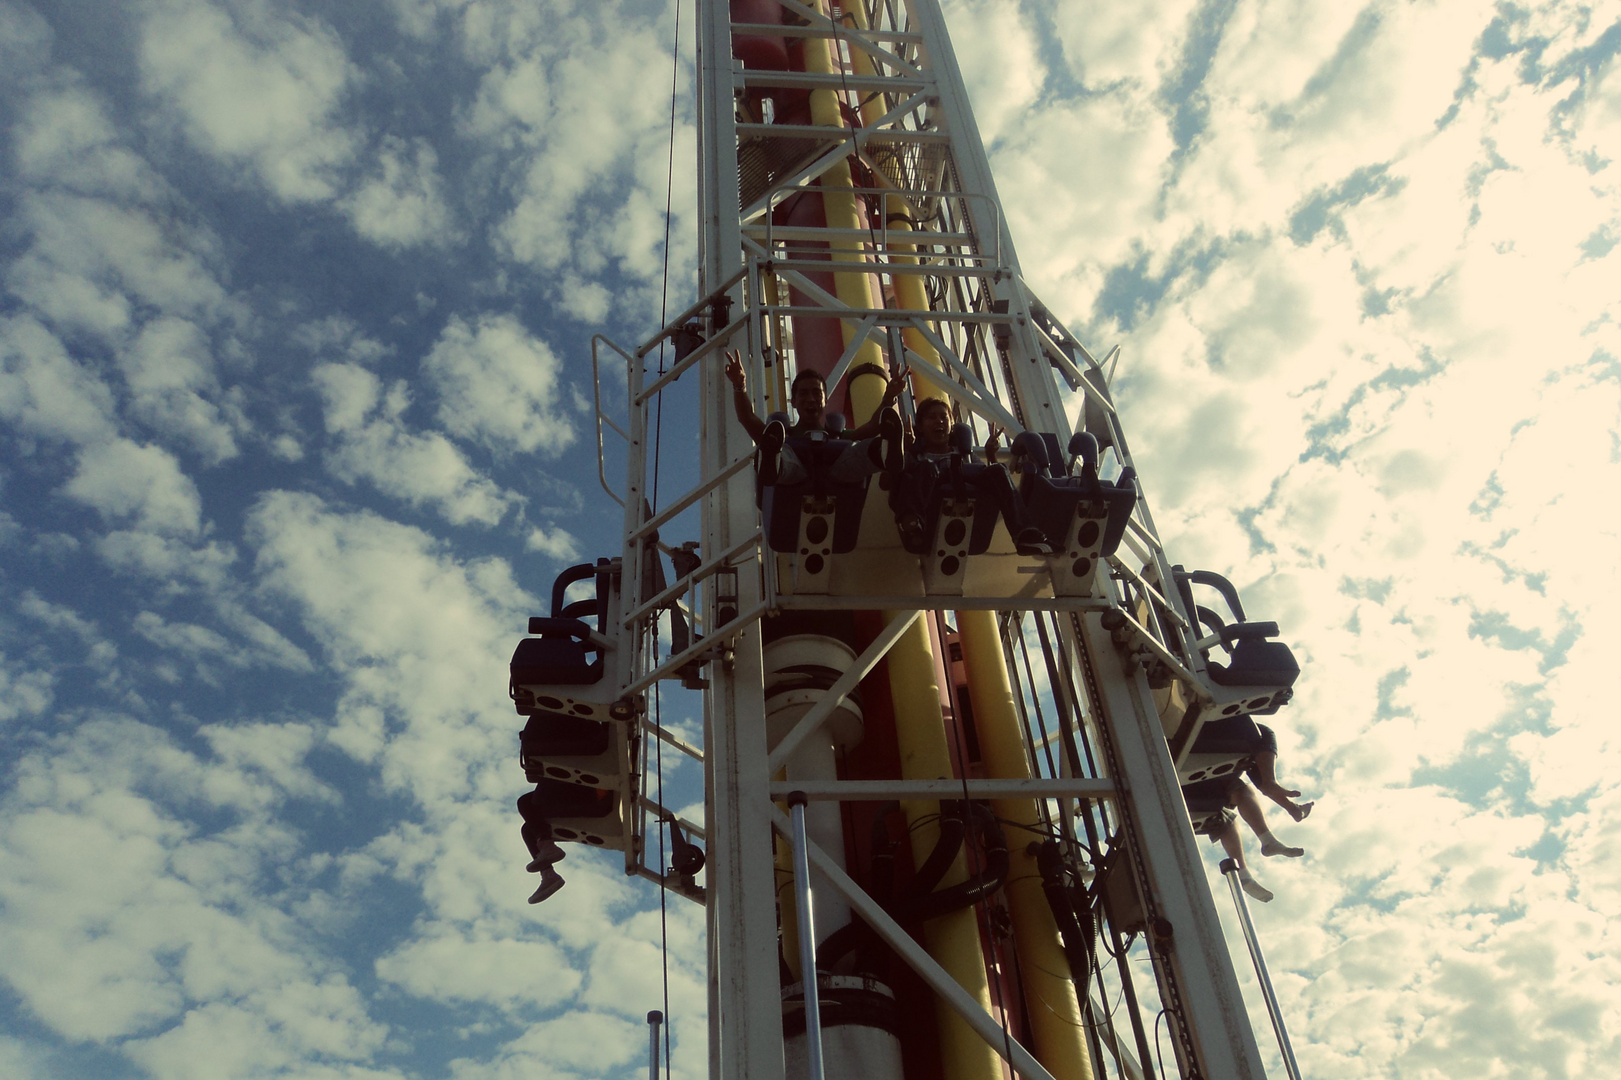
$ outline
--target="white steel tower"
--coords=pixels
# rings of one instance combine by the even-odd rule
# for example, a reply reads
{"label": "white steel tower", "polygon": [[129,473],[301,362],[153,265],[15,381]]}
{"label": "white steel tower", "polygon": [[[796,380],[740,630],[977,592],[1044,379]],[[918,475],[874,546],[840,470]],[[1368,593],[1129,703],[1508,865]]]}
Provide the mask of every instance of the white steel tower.
{"label": "white steel tower", "polygon": [[[1247,622],[1237,593],[1219,576],[1173,566],[1160,545],[1101,366],[1026,286],[937,0],[697,0],[701,298],[635,351],[598,338],[595,357],[626,362],[629,407],[597,408],[629,449],[624,504],[626,543],[618,558],[571,570],[513,660],[513,697],[530,719],[524,754],[539,785],[524,816],[556,837],[624,850],[627,870],[662,880],[708,907],[711,1076],[739,1080],[825,1075],[895,1080],[1160,1076],[1152,1017],[1163,1009],[1165,1071],[1189,1078],[1260,1078],[1264,1073],[1190,824],[1219,818],[1195,784],[1235,777],[1253,761],[1253,719],[1285,704],[1298,669],[1273,624]],[[761,453],[739,416],[788,412],[803,372],[819,374],[828,405],[858,430],[887,408],[904,370],[899,409],[919,439],[905,463],[890,454],[888,420],[865,469],[838,422],[786,423],[791,469],[768,433]],[[654,507],[651,409],[683,379],[698,414],[661,420],[698,429],[696,481]],[[648,795],[646,759],[654,739],[704,762],[707,821],[676,825]],[[705,689],[705,742],[700,751],[658,728],[647,715],[647,692],[664,678]],[[650,865],[649,826],[672,829],[676,867]],[[696,885],[687,836],[703,836],[706,880]],[[955,424],[944,451],[925,434],[940,419]],[[746,390],[723,369],[728,350],[741,355]],[[1231,618],[1199,603],[1195,589],[1215,589]],[[566,602],[572,582],[595,583],[595,599]],[[674,345],[675,363],[655,371],[662,344]],[[815,902],[812,932],[795,892]],[[694,526],[697,543],[667,540]]]}

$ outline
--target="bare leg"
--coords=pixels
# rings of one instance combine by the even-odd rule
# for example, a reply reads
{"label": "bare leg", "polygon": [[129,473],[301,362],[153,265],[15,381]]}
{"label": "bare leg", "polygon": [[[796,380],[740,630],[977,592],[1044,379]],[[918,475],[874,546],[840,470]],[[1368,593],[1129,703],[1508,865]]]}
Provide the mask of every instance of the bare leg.
{"label": "bare leg", "polygon": [[1284,855],[1290,857],[1301,857],[1304,853],[1302,848],[1287,846],[1273,836],[1266,822],[1263,809],[1253,790],[1246,784],[1241,782],[1232,790],[1230,797],[1232,804],[1262,843],[1261,851],[1264,856]]}
{"label": "bare leg", "polygon": [[1216,835],[1218,840],[1226,853],[1237,865],[1240,884],[1244,891],[1260,902],[1269,902],[1275,895],[1252,877],[1244,859],[1241,838],[1234,822],[1228,821]]}
{"label": "bare leg", "polygon": [[1262,751],[1255,756],[1257,787],[1260,791],[1290,814],[1296,822],[1303,820],[1310,812],[1315,802],[1297,803],[1292,800],[1302,793],[1298,790],[1285,789],[1276,780],[1276,754],[1270,751]]}

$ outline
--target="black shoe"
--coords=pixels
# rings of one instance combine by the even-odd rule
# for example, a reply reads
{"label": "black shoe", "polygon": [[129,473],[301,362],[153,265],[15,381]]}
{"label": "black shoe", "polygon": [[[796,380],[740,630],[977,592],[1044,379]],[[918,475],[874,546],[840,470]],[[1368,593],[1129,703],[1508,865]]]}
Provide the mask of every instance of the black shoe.
{"label": "black shoe", "polygon": [[529,904],[539,904],[557,892],[565,884],[565,880],[549,866],[542,869],[542,878],[539,886],[536,890],[528,899]]}
{"label": "black shoe", "polygon": [[759,451],[761,456],[759,470],[761,481],[765,486],[771,486],[777,483],[780,466],[780,454],[786,438],[787,432],[785,425],[780,421],[774,420],[767,424],[758,443]]}
{"label": "black shoe", "polygon": [[882,450],[882,463],[884,470],[893,476],[898,476],[902,473],[904,465],[904,427],[899,413],[893,407],[883,410],[880,419],[880,435]]}
{"label": "black shoe", "polygon": [[923,521],[920,516],[915,513],[909,513],[897,518],[897,528],[904,548],[911,553],[917,554],[923,552],[926,540]]}
{"label": "black shoe", "polygon": [[1055,552],[1043,531],[1033,526],[1021,530],[1015,541],[1017,553],[1022,556],[1050,556]]}

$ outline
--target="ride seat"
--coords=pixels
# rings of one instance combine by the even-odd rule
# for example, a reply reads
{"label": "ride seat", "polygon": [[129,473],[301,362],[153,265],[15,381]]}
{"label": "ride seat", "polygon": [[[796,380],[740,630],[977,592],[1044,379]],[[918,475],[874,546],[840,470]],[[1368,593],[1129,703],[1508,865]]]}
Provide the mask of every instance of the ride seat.
{"label": "ride seat", "polygon": [[943,559],[982,554],[989,548],[1000,513],[994,501],[977,497],[973,480],[988,468],[987,464],[969,460],[972,444],[972,431],[967,425],[958,423],[952,427],[949,437],[952,452],[947,470],[926,480],[924,471],[910,463],[900,479],[901,484],[930,484],[922,496],[924,535],[932,539],[930,546],[922,550],[906,549],[913,553]]}
{"label": "ride seat", "polygon": [[624,833],[619,793],[550,779],[542,779],[531,792],[519,797],[518,808],[524,821],[549,824],[554,839],[561,842],[578,842],[594,847],[623,850]]}
{"label": "ride seat", "polygon": [[[823,432],[792,436],[785,441],[806,468],[807,479],[801,483],[764,485],[757,480],[757,500],[768,545],[776,552],[825,559],[830,555],[848,553],[856,548],[869,480],[850,483],[833,482],[827,475],[833,464],[854,442],[837,437],[844,429],[843,415],[829,412]],[[801,521],[808,511],[813,520]],[[786,420],[780,413],[772,418]]]}
{"label": "ride seat", "polygon": [[[1292,688],[1301,671],[1298,661],[1285,643],[1273,639],[1280,633],[1277,622],[1246,622],[1244,609],[1234,586],[1225,577],[1210,571],[1187,571],[1179,565],[1172,568],[1176,585],[1185,606],[1198,622],[1217,635],[1230,656],[1227,664],[1206,657],[1206,667],[1210,682],[1226,688],[1256,688],[1263,691],[1223,707],[1224,717],[1241,712],[1270,716],[1292,697]],[[1220,592],[1237,622],[1228,625],[1216,613],[1195,603],[1192,591],[1193,584],[1207,585]]]}
{"label": "ride seat", "polygon": [[1289,647],[1281,641],[1267,640],[1278,633],[1277,623],[1270,622],[1241,624],[1227,629],[1236,642],[1232,645],[1231,664],[1209,663],[1208,668],[1212,681],[1224,686],[1265,686],[1292,687],[1300,673],[1300,666]]}
{"label": "ride seat", "polygon": [[[1056,549],[1060,544],[1078,576],[1089,577],[1095,562],[1117,551],[1137,500],[1135,473],[1128,466],[1114,483],[1100,479],[1097,473],[1097,440],[1083,431],[1070,439],[1068,463],[1060,453],[1057,435],[1049,432],[1025,432],[1014,439],[1013,452],[1025,460],[1020,490],[1030,522],[1043,530]],[[1088,560],[1083,570],[1078,560]]]}
{"label": "ride seat", "polygon": [[1181,789],[1194,831],[1208,834],[1209,827],[1213,825],[1222,811],[1228,808],[1227,788],[1230,782],[1227,778],[1216,778],[1183,785]]}
{"label": "ride seat", "polygon": [[[510,660],[510,694],[520,715],[531,712],[536,704],[535,695],[522,687],[538,685],[580,686],[594,684],[602,678],[604,667],[604,650],[591,640],[592,628],[578,616],[596,614],[600,625],[602,616],[600,598],[594,598],[565,603],[566,590],[575,582],[602,575],[605,566],[586,563],[571,567],[560,574],[552,585],[552,617],[530,617],[528,631],[541,636],[521,639]],[[598,597],[605,593],[604,582],[598,580]]]}
{"label": "ride seat", "polygon": [[1236,775],[1246,770],[1265,742],[1259,728],[1247,714],[1207,721],[1200,729],[1189,753],[1178,768],[1179,778],[1184,785]]}
{"label": "ride seat", "polygon": [[536,710],[520,734],[520,760],[527,779],[532,782],[550,779],[592,787],[616,783],[622,771],[619,748],[614,741],[615,725],[577,716],[545,710]]}

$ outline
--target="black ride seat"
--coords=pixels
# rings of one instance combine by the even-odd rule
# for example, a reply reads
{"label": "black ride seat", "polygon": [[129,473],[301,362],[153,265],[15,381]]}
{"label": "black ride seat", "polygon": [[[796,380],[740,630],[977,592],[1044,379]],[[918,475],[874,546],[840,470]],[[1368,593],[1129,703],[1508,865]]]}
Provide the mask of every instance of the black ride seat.
{"label": "black ride seat", "polygon": [[533,790],[518,798],[518,808],[525,822],[548,825],[555,840],[567,842],[580,842],[599,847],[617,847],[623,831],[619,818],[619,796],[617,791],[594,788],[543,778]]}
{"label": "black ride seat", "polygon": [[1079,548],[1097,548],[1099,558],[1117,551],[1137,499],[1134,469],[1126,468],[1114,483],[1100,479],[1097,472],[1098,451],[1096,438],[1082,431],[1070,438],[1068,463],[1060,453],[1057,435],[1047,432],[1025,432],[1014,439],[1013,452],[1027,459],[1020,488],[1029,521],[1043,531],[1056,547],[1066,542],[1077,514],[1084,519],[1075,538]]}
{"label": "black ride seat", "polygon": [[[806,467],[807,479],[802,483],[765,485],[757,480],[756,490],[767,542],[773,550],[784,553],[796,553],[800,545],[801,521],[807,495],[818,503],[831,505],[833,523],[830,529],[832,554],[845,554],[856,548],[868,486],[868,478],[855,482],[839,483],[829,479],[829,470],[843,452],[855,443],[838,437],[845,427],[842,414],[828,412],[824,432],[789,437],[785,443]],[[825,544],[828,534],[808,536],[813,544]],[[812,532],[829,527],[811,522]],[[779,414],[773,414],[773,419],[785,419]]]}
{"label": "black ride seat", "polygon": [[[1187,571],[1177,565],[1172,571],[1185,605],[1198,621],[1220,637],[1229,654],[1229,663],[1208,660],[1207,669],[1212,681],[1219,685],[1233,687],[1256,686],[1291,688],[1302,670],[1290,649],[1284,642],[1273,640],[1280,632],[1277,622],[1247,622],[1236,588],[1224,576],[1208,571]],[[1214,612],[1195,603],[1191,586],[1196,584],[1209,586],[1221,593],[1237,622],[1228,625]]]}
{"label": "black ride seat", "polygon": [[551,617],[530,617],[528,631],[541,636],[521,639],[510,661],[511,693],[520,713],[529,712],[524,699],[531,696],[519,689],[526,685],[544,684],[568,686],[590,685],[600,681],[604,668],[603,648],[589,640],[593,629],[579,616],[596,615],[600,626],[602,616],[600,600],[594,597],[565,604],[566,589],[575,582],[598,576],[598,596],[604,595],[606,583],[599,579],[606,572],[607,560],[599,560],[597,564],[581,564],[565,570],[553,584]]}
{"label": "black ride seat", "polygon": [[[972,518],[954,512],[940,540],[950,549],[970,555],[982,554],[989,548],[1000,512],[994,498],[982,497],[974,481],[991,466],[970,460],[973,433],[966,424],[953,425],[949,437],[951,457],[944,467],[915,457],[909,457],[892,501],[898,508],[903,501],[914,502],[921,507],[925,545],[939,534],[940,520],[949,500],[957,505],[956,510],[972,504]],[[928,548],[905,545],[911,554],[928,554]],[[902,497],[900,486],[908,487],[909,491]]]}

